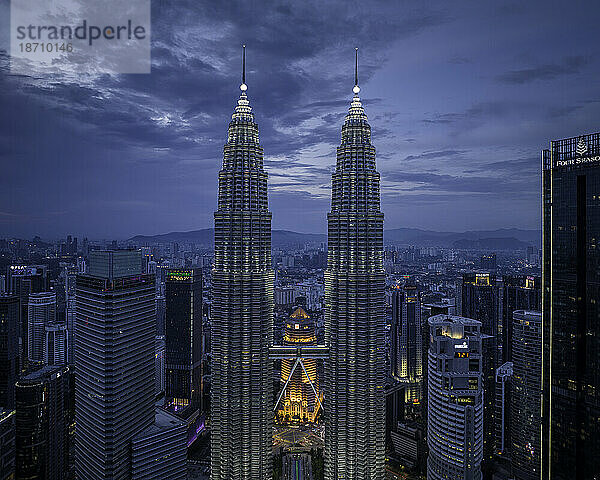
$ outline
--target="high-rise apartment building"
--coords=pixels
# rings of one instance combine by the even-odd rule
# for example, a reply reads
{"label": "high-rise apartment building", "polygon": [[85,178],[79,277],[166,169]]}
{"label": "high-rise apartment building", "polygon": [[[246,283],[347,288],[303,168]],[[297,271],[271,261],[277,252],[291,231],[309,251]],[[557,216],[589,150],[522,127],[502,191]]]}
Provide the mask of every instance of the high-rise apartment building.
{"label": "high-rise apartment building", "polygon": [[42,364],[44,360],[44,348],[46,333],[46,326],[55,323],[56,319],[56,294],[53,292],[45,292],[41,293],[33,293],[29,295],[28,308],[27,307],[28,317],[28,330],[27,334],[28,342],[28,359],[30,363]]}
{"label": "high-rise apartment building", "polygon": [[131,467],[130,450],[132,438],[154,421],[154,406],[155,312],[155,276],[142,273],[141,252],[132,250],[97,250],[89,253],[89,273],[77,276],[76,307],[77,314],[75,359],[76,375],[75,413],[77,426],[76,443],[76,466],[78,479],[117,480],[129,478]]}
{"label": "high-rise apartment building", "polygon": [[12,295],[0,294],[0,408],[3,407],[8,410],[14,409],[15,399],[15,383],[17,380],[19,372],[19,330],[20,306],[19,297]]}
{"label": "high-rise apartment building", "polygon": [[543,413],[542,448],[543,478],[555,480],[579,480],[600,477],[600,324],[600,271],[597,266],[600,259],[600,250],[596,247],[600,232],[600,205],[599,201],[600,171],[600,132],[551,142],[550,148],[542,152],[543,166],[542,192],[543,204],[543,254],[542,277],[544,288],[542,295],[543,329],[543,371],[542,380],[543,398],[542,407]]}
{"label": "high-rise apartment building", "polygon": [[68,470],[68,416],[65,410],[66,400],[69,394],[69,368],[62,366],[47,366],[20,379],[16,385],[16,479],[33,479],[62,480],[67,478]]}
{"label": "high-rise apartment building", "polygon": [[325,480],[380,480],[384,478],[385,444],[385,275],[383,264],[383,215],[380,210],[380,176],[376,169],[375,148],[371,143],[371,128],[359,97],[358,78],[355,74],[354,96],[342,127],[341,143],[337,150],[336,166],[332,178],[332,192],[331,211],[328,215],[328,256],[325,274],[325,341],[329,348],[329,358],[325,364],[325,390],[326,394],[325,423]]}
{"label": "high-rise apartment building", "polygon": [[189,268],[191,269],[171,269],[166,272],[165,291],[166,308],[165,313],[165,367],[166,371],[165,386],[165,406],[175,412],[189,408],[202,409],[202,274],[201,269]]}
{"label": "high-rise apartment building", "polygon": [[273,389],[272,376],[273,366],[268,354],[273,337],[273,290],[274,274],[271,263],[271,214],[268,209],[267,176],[263,164],[263,149],[259,142],[258,128],[247,95],[244,73],[241,88],[241,94],[229,125],[222,167],[219,176],[218,208],[214,215],[215,223],[215,256],[211,279],[212,287],[211,330],[212,352],[211,419],[211,480],[272,479]]}
{"label": "high-rise apartment building", "polygon": [[514,475],[517,480],[536,480],[540,478],[540,454],[541,440],[540,436],[541,418],[541,403],[540,398],[542,366],[542,320],[540,312],[519,310],[513,313],[513,373],[511,395],[511,461]]}
{"label": "high-rise apartment building", "polygon": [[481,323],[477,320],[441,314],[429,318],[430,334],[430,344],[428,354],[428,429],[427,436],[429,451],[427,463],[427,480],[478,480],[482,479],[481,464],[483,456],[483,413],[482,348]]}
{"label": "high-rise apartment building", "polygon": [[395,288],[392,293],[391,353],[391,368],[393,377],[405,384],[405,403],[408,405],[420,403],[422,396],[423,366],[423,355],[422,351],[423,341],[423,332],[420,295],[415,285],[407,285]]}

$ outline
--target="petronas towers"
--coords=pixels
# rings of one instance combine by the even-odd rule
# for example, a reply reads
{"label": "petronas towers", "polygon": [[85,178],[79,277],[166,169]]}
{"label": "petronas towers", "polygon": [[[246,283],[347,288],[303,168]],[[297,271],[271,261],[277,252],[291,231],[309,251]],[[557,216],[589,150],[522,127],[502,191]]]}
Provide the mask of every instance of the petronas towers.
{"label": "petronas towers", "polygon": [[247,88],[243,79],[240,98],[230,121],[222,168],[219,174],[218,209],[215,213],[215,259],[212,275],[212,356],[211,447],[211,480],[240,480],[245,479],[272,480],[271,458],[273,413],[273,392],[272,363],[269,359],[269,350],[273,336],[273,288],[274,276],[271,264],[271,214],[268,209],[267,176],[263,166],[263,150],[259,142],[258,130],[246,93]]}
{"label": "petronas towers", "polygon": [[385,313],[384,298],[385,276],[383,264],[383,215],[380,210],[380,181],[375,162],[375,149],[371,143],[371,129],[359,97],[357,71],[355,77],[354,97],[342,128],[341,144],[337,149],[336,168],[332,176],[332,192],[331,211],[328,215],[328,255],[325,276],[325,340],[330,349],[329,359],[325,365],[325,479],[330,480],[362,480],[383,479],[385,444],[385,399],[384,395],[385,357]]}
{"label": "petronas towers", "polygon": [[[258,131],[247,96],[244,72],[242,79],[241,94],[230,123],[219,180],[218,209],[215,213],[215,261],[212,274],[212,341],[211,480],[272,480],[271,460],[273,427],[273,361],[268,357],[273,341],[273,271],[271,263],[271,214],[268,209],[267,176],[263,166],[263,150],[259,142]],[[330,480],[384,479],[384,370],[385,366],[384,323],[383,215],[380,210],[379,176],[375,164],[375,149],[372,145],[370,128],[358,94],[360,90],[356,77],[353,99],[342,129],[342,141],[337,150],[336,168],[332,178],[332,204],[328,219],[328,258],[325,276],[325,339],[330,352],[325,364],[324,406],[325,424],[325,479]]]}

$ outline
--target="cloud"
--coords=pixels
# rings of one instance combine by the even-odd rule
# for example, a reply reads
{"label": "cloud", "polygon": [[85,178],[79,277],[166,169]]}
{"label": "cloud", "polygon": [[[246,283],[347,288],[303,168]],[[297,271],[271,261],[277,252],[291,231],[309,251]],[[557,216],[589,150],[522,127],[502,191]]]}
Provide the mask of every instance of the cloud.
{"label": "cloud", "polygon": [[564,58],[561,63],[539,65],[534,67],[518,70],[512,70],[498,76],[497,79],[503,83],[520,85],[540,80],[551,80],[561,76],[580,73],[582,69],[590,63],[588,58],[583,56],[570,56]]}
{"label": "cloud", "polygon": [[428,160],[453,157],[461,156],[468,152],[465,150],[442,150],[440,151],[435,151],[425,152],[420,154],[414,155],[409,155],[404,158],[404,161],[421,160]]}

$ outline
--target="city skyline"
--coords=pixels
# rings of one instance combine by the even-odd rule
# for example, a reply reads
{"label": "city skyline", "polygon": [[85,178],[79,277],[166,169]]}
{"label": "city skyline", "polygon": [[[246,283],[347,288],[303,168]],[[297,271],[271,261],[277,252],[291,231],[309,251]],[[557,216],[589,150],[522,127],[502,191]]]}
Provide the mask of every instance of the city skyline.
{"label": "city skyline", "polygon": [[[600,144],[595,25],[600,9],[588,1],[548,7],[546,2],[385,2],[207,2],[132,0],[126,4],[11,0],[12,8],[0,3],[0,19],[10,17],[10,50],[0,28],[0,109],[0,159],[5,159],[0,194],[0,396],[0,480],[44,476],[51,480],[522,480],[600,479],[600,198]],[[67,47],[48,42],[70,12]],[[29,35],[18,52],[15,41],[23,28]]]}
{"label": "city skyline", "polygon": [[[153,74],[76,77],[72,75],[18,77],[9,75],[7,53],[0,51],[1,106],[14,114],[1,120],[1,128],[10,134],[0,140],[0,152],[8,161],[6,175],[9,187],[0,193],[0,233],[11,236],[56,238],[67,232],[94,237],[126,238],[135,234],[153,234],[209,227],[216,197],[215,182],[222,145],[221,122],[232,99],[239,72],[239,44],[248,43],[254,107],[262,121],[261,137],[266,150],[265,167],[269,174],[274,228],[324,233],[332,159],[340,136],[335,127],[343,117],[347,96],[343,87],[350,71],[353,46],[361,47],[362,83],[366,88],[382,177],[382,206],[389,227],[404,226],[446,230],[490,229],[500,227],[534,228],[539,222],[539,146],[551,139],[588,132],[600,106],[591,85],[599,67],[594,59],[593,22],[595,8],[576,5],[568,10],[550,9],[540,16],[541,1],[518,6],[505,2],[491,6],[456,3],[451,7],[440,2],[429,7],[378,6],[368,11],[358,5],[279,5],[255,20],[248,10],[259,8],[256,3],[225,7],[176,5],[168,8],[156,4],[153,10]],[[33,132],[40,140],[35,148],[29,140]],[[0,36],[0,50],[7,38]]]}

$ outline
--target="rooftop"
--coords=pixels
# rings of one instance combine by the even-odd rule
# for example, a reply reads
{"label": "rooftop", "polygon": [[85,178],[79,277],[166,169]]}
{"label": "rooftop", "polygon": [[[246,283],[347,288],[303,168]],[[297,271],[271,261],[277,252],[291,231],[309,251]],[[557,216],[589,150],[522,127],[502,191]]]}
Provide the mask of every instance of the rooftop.
{"label": "rooftop", "polygon": [[477,320],[469,318],[454,315],[444,314],[439,314],[429,318],[429,324],[432,326],[436,325],[441,326],[447,325],[450,326],[454,325],[469,326],[481,326],[481,322]]}

